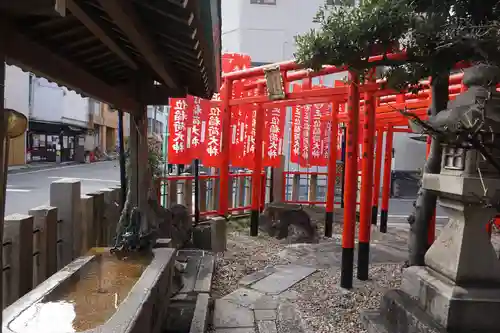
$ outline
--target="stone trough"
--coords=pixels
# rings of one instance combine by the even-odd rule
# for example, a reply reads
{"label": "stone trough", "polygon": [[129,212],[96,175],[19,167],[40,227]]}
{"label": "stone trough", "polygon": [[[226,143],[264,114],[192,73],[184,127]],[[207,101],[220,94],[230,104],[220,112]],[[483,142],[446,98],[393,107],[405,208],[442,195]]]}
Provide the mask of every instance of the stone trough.
{"label": "stone trough", "polygon": [[3,312],[2,333],[33,333],[108,332],[119,333],[160,332],[164,329],[162,319],[166,315],[171,293],[170,287],[174,268],[175,248],[155,248],[152,256],[131,257],[121,261],[105,250],[101,253],[78,258],[7,308]]}

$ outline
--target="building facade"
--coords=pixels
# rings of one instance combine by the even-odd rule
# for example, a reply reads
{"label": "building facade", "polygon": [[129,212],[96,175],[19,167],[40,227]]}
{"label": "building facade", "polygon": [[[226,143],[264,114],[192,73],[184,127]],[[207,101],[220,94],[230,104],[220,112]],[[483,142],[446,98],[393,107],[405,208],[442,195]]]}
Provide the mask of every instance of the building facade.
{"label": "building facade", "polygon": [[[242,53],[250,55],[254,66],[292,59],[296,49],[294,37],[316,27],[312,20],[320,7],[325,4],[325,0],[222,0],[223,23],[222,28],[222,46],[223,52],[229,52]],[[409,134],[399,133],[394,136],[394,169],[399,175],[411,174],[423,167],[425,160],[425,144],[411,139]],[[343,80],[347,73],[339,73],[325,78],[323,84],[333,86],[334,80]],[[287,162],[287,168],[291,170],[302,170],[298,166]],[[327,0],[328,5],[339,5],[342,0]],[[285,147],[285,161],[289,161],[289,147]],[[285,134],[285,142],[289,142],[288,137],[290,128],[289,124]],[[356,5],[358,1],[352,0],[349,5]],[[287,115],[287,123],[290,123],[290,111]]]}
{"label": "building facade", "polygon": [[[29,72],[24,72],[19,68],[15,66],[9,66],[7,65],[5,69],[6,73],[5,84],[5,107],[8,108],[13,109],[29,117],[32,105],[30,99]],[[10,140],[9,147],[9,155],[8,160],[9,166],[22,165],[26,163],[26,141],[27,133],[17,138]]]}

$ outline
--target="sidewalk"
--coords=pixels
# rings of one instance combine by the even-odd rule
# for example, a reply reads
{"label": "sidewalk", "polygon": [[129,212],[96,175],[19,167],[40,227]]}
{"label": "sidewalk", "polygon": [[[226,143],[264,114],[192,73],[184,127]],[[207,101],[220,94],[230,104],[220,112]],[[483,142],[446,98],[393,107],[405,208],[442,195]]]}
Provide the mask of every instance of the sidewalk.
{"label": "sidewalk", "polygon": [[52,162],[36,162],[24,165],[16,166],[9,166],[8,169],[8,174],[14,174],[27,172],[39,170],[50,169],[57,168],[65,166],[74,165],[80,164],[80,163],[72,161],[70,162],[64,162],[60,163]]}

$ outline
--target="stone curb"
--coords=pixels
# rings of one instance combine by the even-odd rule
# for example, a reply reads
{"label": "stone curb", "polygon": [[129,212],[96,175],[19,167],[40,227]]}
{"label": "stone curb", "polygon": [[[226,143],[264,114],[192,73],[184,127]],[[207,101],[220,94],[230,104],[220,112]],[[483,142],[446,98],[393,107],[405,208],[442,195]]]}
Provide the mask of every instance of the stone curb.
{"label": "stone curb", "polygon": [[56,164],[45,165],[35,166],[29,166],[23,167],[18,169],[8,170],[8,174],[19,174],[36,171],[54,169],[64,167],[81,165],[90,164],[94,164],[99,163],[106,162],[106,160],[102,161],[98,161],[91,163],[69,162],[62,163]]}

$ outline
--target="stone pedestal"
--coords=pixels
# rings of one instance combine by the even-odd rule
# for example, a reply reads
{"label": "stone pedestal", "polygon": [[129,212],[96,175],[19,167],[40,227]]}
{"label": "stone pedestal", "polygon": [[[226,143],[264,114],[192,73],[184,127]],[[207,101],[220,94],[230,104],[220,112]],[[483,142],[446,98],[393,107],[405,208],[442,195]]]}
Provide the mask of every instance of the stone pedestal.
{"label": "stone pedestal", "polygon": [[69,263],[80,254],[74,251],[81,248],[80,244],[81,210],[81,184],[79,180],[72,179],[68,178],[55,181],[51,183],[50,190],[50,206],[57,207],[58,216],[58,220],[62,220],[62,224],[59,237],[62,241],[62,257],[58,259],[58,268],[60,269]]}
{"label": "stone pedestal", "polygon": [[375,327],[378,331],[395,332],[499,332],[500,326],[500,265],[485,229],[486,222],[496,215],[496,210],[485,206],[482,198],[488,197],[494,199],[500,194],[500,179],[491,178],[459,177],[451,175],[425,174],[423,181],[424,188],[440,192],[439,203],[445,210],[450,220],[426,254],[425,259],[426,267],[410,267],[404,271],[401,291],[391,291],[385,296],[379,312],[367,312],[362,316],[372,332]]}

